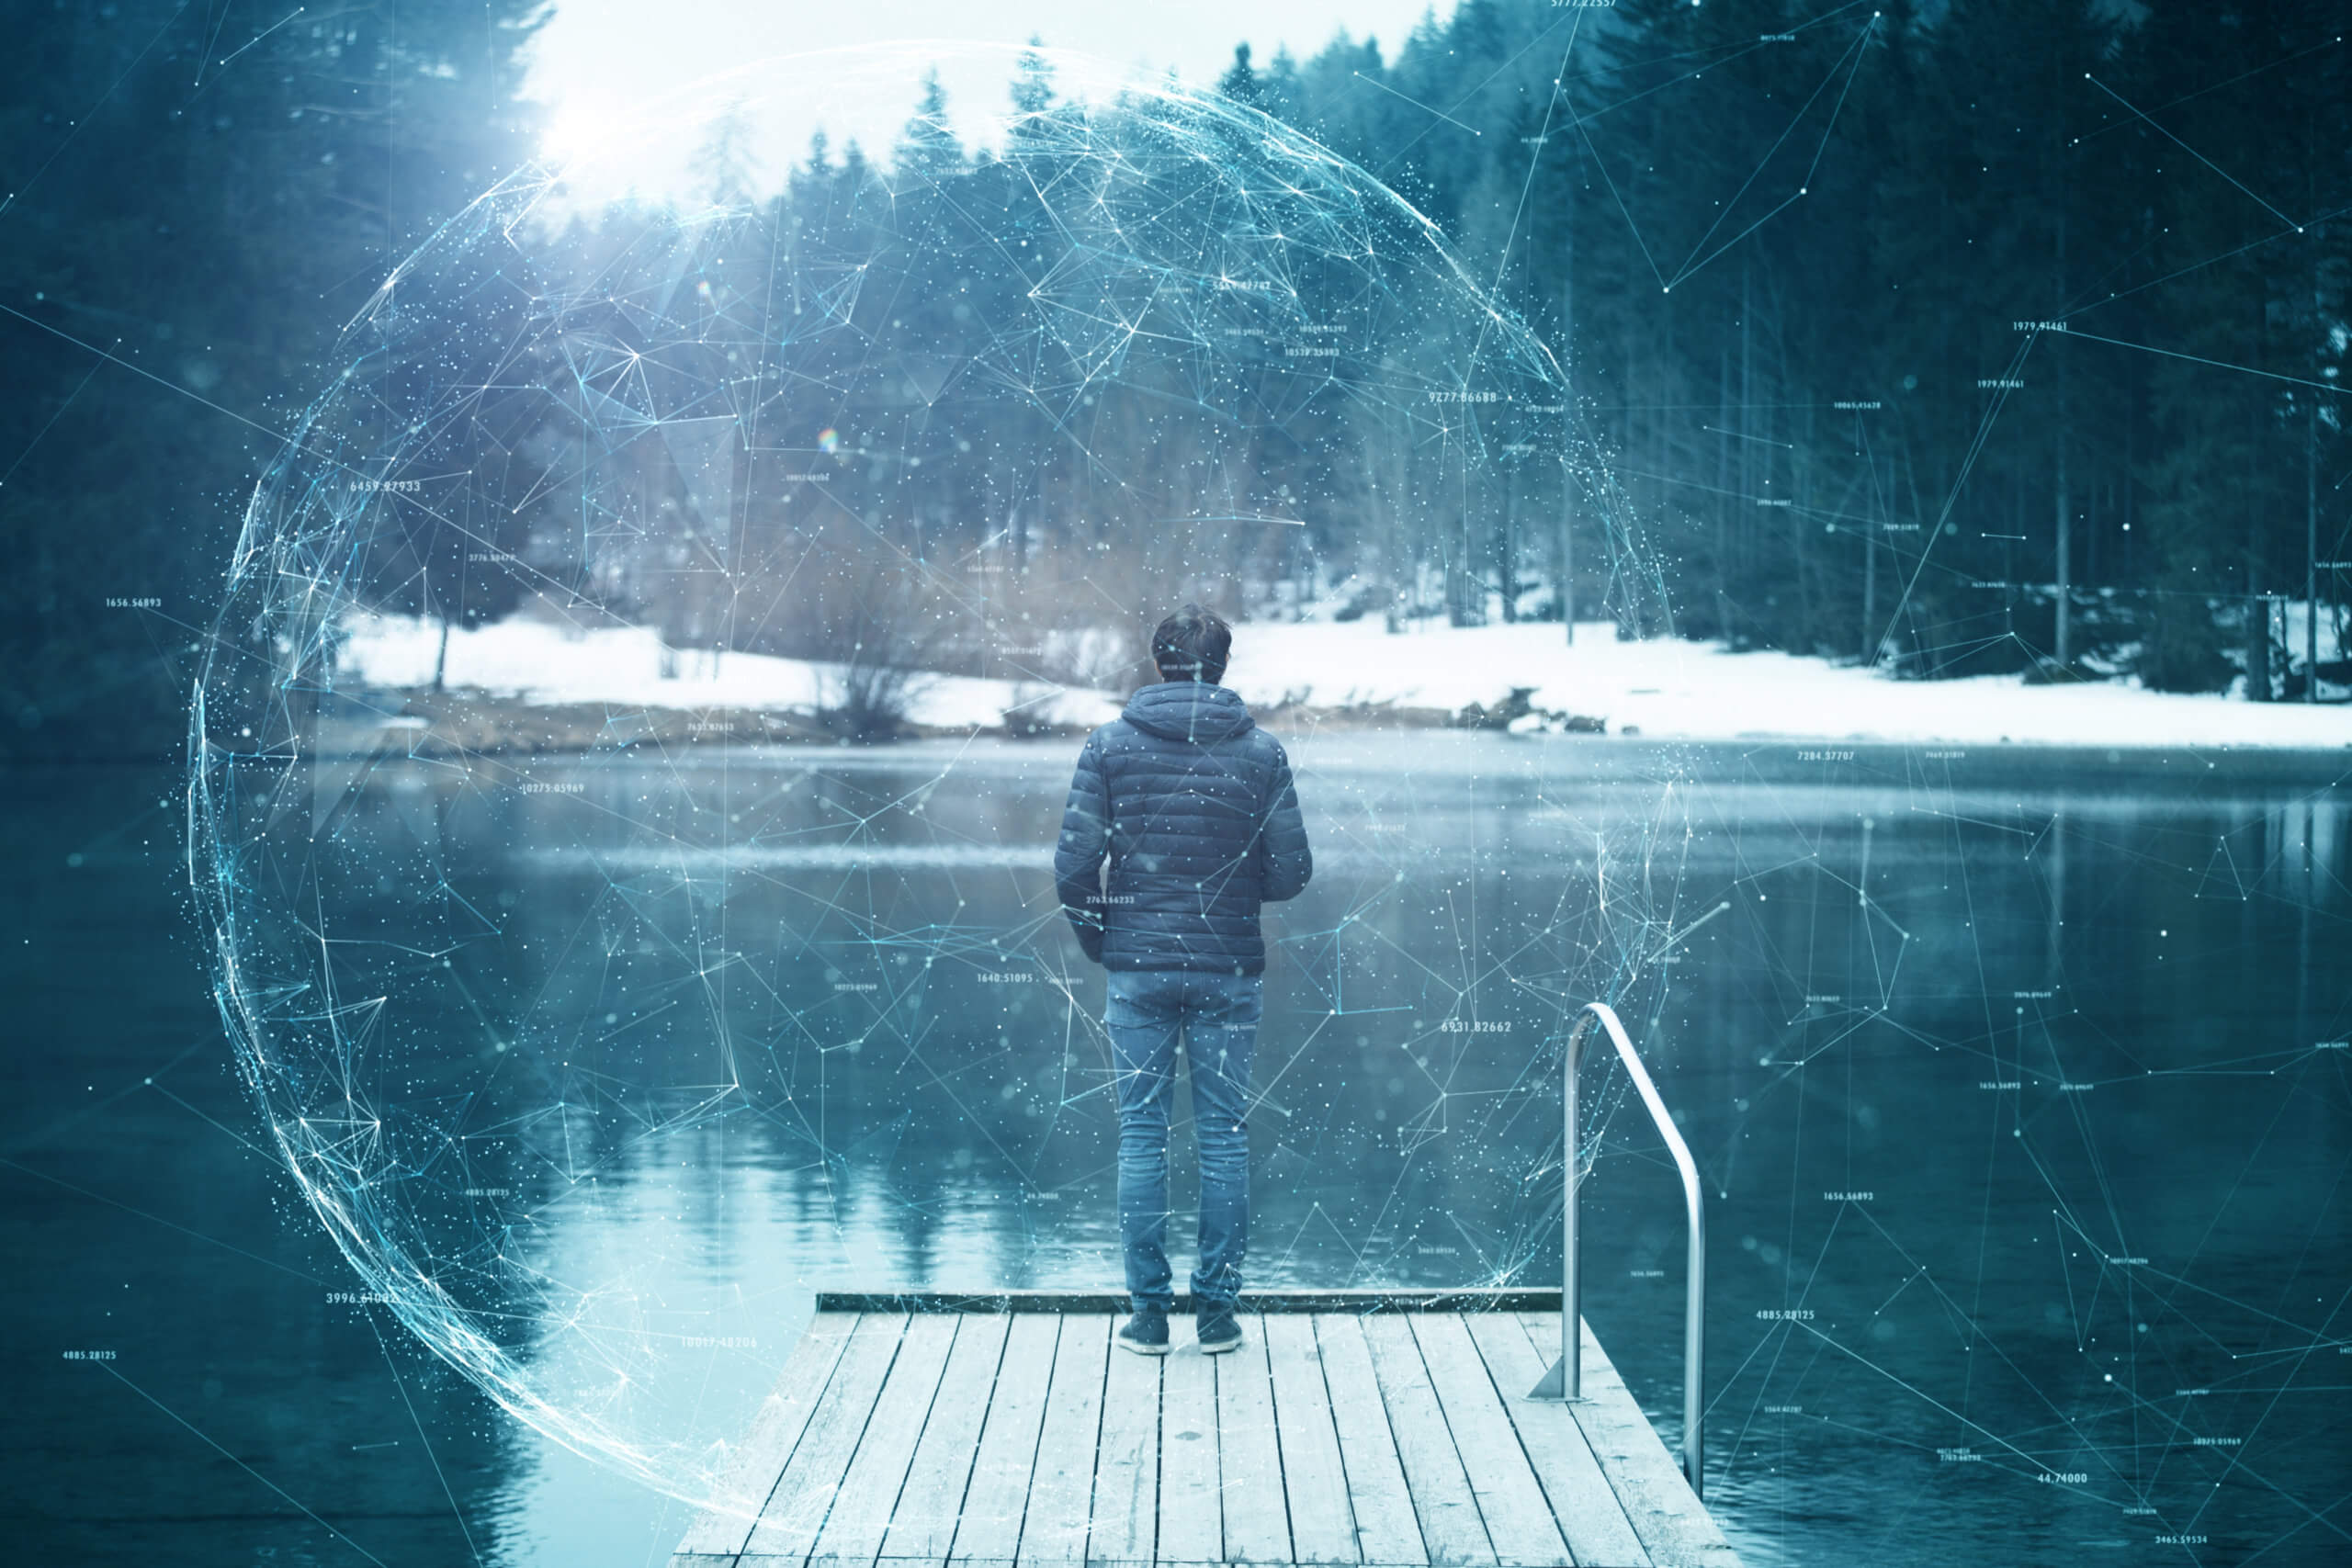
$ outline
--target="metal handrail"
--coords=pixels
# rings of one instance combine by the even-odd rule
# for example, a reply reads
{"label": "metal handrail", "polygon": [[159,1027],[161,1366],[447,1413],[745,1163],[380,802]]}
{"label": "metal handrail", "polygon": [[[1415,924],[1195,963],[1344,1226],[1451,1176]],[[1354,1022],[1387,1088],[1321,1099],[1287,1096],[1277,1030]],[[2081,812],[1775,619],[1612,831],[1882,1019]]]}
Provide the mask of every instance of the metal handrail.
{"label": "metal handrail", "polygon": [[1703,1495],[1702,1437],[1704,1393],[1704,1229],[1702,1196],[1693,1158],[1611,1007],[1594,1001],[1584,1006],[1567,1043],[1564,1075],[1564,1271],[1561,1354],[1526,1398],[1574,1401],[1581,1398],[1580,1368],[1579,1163],[1578,1074],[1585,1037],[1596,1018],[1607,1032],[1674,1159],[1683,1184],[1688,1219],[1688,1273],[1685,1333],[1683,1470],[1695,1496]]}

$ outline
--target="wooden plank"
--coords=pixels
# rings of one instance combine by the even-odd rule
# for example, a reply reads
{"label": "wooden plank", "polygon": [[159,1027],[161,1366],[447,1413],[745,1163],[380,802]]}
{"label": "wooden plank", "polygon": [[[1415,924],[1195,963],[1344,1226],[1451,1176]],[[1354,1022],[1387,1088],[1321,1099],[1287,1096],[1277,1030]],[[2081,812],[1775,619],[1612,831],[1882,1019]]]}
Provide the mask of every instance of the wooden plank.
{"label": "wooden plank", "polygon": [[1464,1314],[1464,1324],[1501,1395],[1502,1404],[1543,1484],[1553,1517],[1563,1532],[1574,1562],[1588,1568],[1649,1568],[1651,1562],[1568,1407],[1558,1402],[1529,1401],[1522,1396],[1548,1369],[1549,1359],[1530,1343],[1519,1318],[1510,1314]]}
{"label": "wooden plank", "polygon": [[[1736,1556],[1604,1353],[1588,1324],[1580,1325],[1582,1401],[1570,1407],[1634,1530],[1658,1568],[1737,1568]],[[1557,1346],[1561,1327],[1557,1314],[1521,1314],[1521,1325],[1534,1346]]]}
{"label": "wooden plank", "polygon": [[1106,1314],[1065,1315],[1057,1348],[1017,1554],[1022,1564],[1083,1563],[1087,1557],[1090,1515],[1110,1344],[1111,1317]]}
{"label": "wooden plank", "polygon": [[1315,1319],[1302,1314],[1277,1314],[1261,1319],[1273,1392],[1275,1424],[1295,1563],[1356,1563],[1360,1561],[1344,1468],[1316,1338]]}
{"label": "wooden plank", "polygon": [[[1110,1345],[1114,1312],[1060,1316],[1041,1309],[1069,1292],[1021,1292],[1013,1311],[820,1314],[801,1338],[719,1484],[724,1505],[696,1517],[671,1568],[1159,1568],[1250,1562],[1415,1568],[1453,1564],[1600,1568],[1737,1568],[1737,1560],[1589,1328],[1582,1329],[1586,1400],[1572,1407],[1518,1397],[1547,1364],[1559,1333],[1557,1313],[1514,1311],[1448,1315],[1430,1292],[1295,1292],[1295,1305],[1346,1303],[1339,1312],[1261,1314],[1246,1300],[1244,1346],[1226,1356],[1131,1357]],[[1357,1315],[1357,1296],[1398,1309]]]}
{"label": "wooden plank", "polygon": [[745,1554],[806,1559],[827,1517],[899,1349],[908,1319],[902,1314],[861,1314],[832,1376],[744,1548]]}
{"label": "wooden plank", "polygon": [[910,1317],[899,1348],[809,1560],[814,1568],[870,1568],[878,1555],[955,1337],[957,1319],[949,1315]]}
{"label": "wooden plank", "polygon": [[695,1517],[677,1549],[678,1555],[732,1558],[742,1550],[820,1400],[857,1321],[857,1314],[820,1313],[814,1317],[788,1356],[776,1384],[761,1405],[745,1438],[730,1458],[711,1506]]}
{"label": "wooden plank", "polygon": [[1158,1557],[1164,1562],[1216,1562],[1222,1554],[1223,1525],[1215,1358],[1186,1351],[1166,1357],[1162,1382]]}
{"label": "wooden plank", "polygon": [[1496,1564],[1498,1561],[1409,1325],[1402,1315],[1373,1315],[1363,1320],[1364,1333],[1431,1564]]}
{"label": "wooden plank", "polygon": [[1220,1488],[1223,1503],[1223,1561],[1233,1562],[1293,1563],[1262,1319],[1245,1312],[1238,1316],[1245,1336],[1238,1348],[1209,1358],[1216,1363]]}
{"label": "wooden plank", "polygon": [[1015,1558],[1062,1318],[1044,1314],[1012,1316],[949,1560],[956,1563],[1012,1562]]}
{"label": "wooden plank", "polygon": [[1114,1346],[1110,1351],[1091,1509],[1091,1524],[1087,1556],[1090,1564],[1152,1563],[1156,1555],[1159,1510],[1159,1458],[1161,1412],[1161,1373],[1168,1359],[1124,1352]]}
{"label": "wooden plank", "polygon": [[1339,1437],[1360,1559],[1366,1563],[1423,1564],[1429,1560],[1360,1317],[1351,1314],[1313,1317],[1325,1381]]}
{"label": "wooden plank", "polygon": [[[1295,1289],[1246,1293],[1239,1302],[1240,1311],[1252,1314],[1426,1311],[1557,1311],[1559,1290],[1465,1287],[1450,1289],[1396,1290]],[[1130,1297],[1125,1292],[1027,1291],[966,1292],[909,1291],[905,1292],[822,1292],[816,1296],[820,1312],[1110,1314],[1124,1316],[1130,1309]],[[1196,1307],[1188,1292],[1175,1296],[1172,1315],[1193,1315]]]}
{"label": "wooden plank", "polygon": [[1458,1314],[1422,1314],[1407,1317],[1464,1464],[1498,1562],[1510,1568],[1553,1568],[1570,1560],[1568,1551],[1536,1475],[1465,1325]]}
{"label": "wooden plank", "polygon": [[1001,1315],[984,1314],[944,1319],[956,1325],[955,1339],[879,1553],[881,1562],[943,1563],[951,1548],[1011,1321]]}

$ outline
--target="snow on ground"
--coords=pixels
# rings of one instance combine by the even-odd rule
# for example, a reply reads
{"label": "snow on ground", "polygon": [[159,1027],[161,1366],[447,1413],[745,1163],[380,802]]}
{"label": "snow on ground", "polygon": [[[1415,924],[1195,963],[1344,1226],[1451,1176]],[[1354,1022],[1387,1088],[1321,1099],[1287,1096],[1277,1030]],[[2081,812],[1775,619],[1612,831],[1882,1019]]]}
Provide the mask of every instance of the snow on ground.
{"label": "snow on ground", "polygon": [[[518,616],[475,629],[451,631],[443,682],[539,705],[590,704],[623,708],[808,710],[838,694],[842,666],[765,655],[682,650],[673,656],[674,677],[662,676],[662,650],[655,627],[579,629]],[[999,728],[1015,706],[1032,722],[1096,725],[1115,717],[1119,704],[1110,694],[1034,682],[924,673],[910,682],[909,719],[925,726]],[[383,688],[421,688],[432,682],[439,633],[437,623],[397,615],[356,617],[337,660],[339,678]]]}
{"label": "snow on ground", "polygon": [[[1346,623],[1247,624],[1238,626],[1227,682],[1261,710],[1285,698],[1328,707],[1372,702],[1445,709],[1499,702],[1512,686],[1533,686],[1533,705],[1606,720],[1609,732],[1698,740],[1758,738],[2122,746],[2352,746],[2352,708],[2154,693],[2119,683],[2027,685],[2016,675],[1907,682],[1814,659],[1679,641],[1616,642],[1612,624],[1579,625],[1572,649],[1556,622],[1459,628],[1427,621],[1392,637],[1376,619]],[[643,627],[579,631],[519,618],[450,636],[446,682],[540,705],[594,703],[634,707],[808,709],[839,667],[752,654],[676,655],[677,676],[664,679],[656,632]],[[939,674],[919,678],[910,718],[926,726],[997,728],[1014,705],[1044,720],[1092,726],[1116,713],[1113,694]],[[338,662],[345,675],[381,687],[415,687],[431,682],[438,626],[411,619],[375,616],[357,621]]]}
{"label": "snow on ground", "polygon": [[1882,740],[2128,745],[2249,745],[2338,746],[2352,744],[2352,709],[2154,693],[2118,683],[2028,685],[2015,674],[1928,682],[1899,681],[1818,659],[1768,652],[1731,653],[1717,645],[1672,640],[1618,642],[1613,623],[1578,625],[1573,649],[1556,622],[1457,629],[1434,621],[1393,637],[1374,619],[1338,624],[1249,624],[1238,627],[1227,682],[1255,705],[1306,689],[1318,705],[1389,698],[1405,705],[1457,708],[1474,700],[1491,705],[1511,686],[1533,686],[1533,706],[1606,719],[1611,734],[1633,727],[1644,736],[1696,739],[1772,737]]}

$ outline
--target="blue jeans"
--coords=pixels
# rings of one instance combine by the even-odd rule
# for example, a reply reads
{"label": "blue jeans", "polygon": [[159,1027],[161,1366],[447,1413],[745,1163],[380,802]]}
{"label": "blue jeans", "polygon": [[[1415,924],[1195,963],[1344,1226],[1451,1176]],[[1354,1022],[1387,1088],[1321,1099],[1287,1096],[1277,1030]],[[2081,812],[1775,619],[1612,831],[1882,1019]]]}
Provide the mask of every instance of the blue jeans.
{"label": "blue jeans", "polygon": [[1109,971],[1104,1021],[1113,1048],[1119,1113],[1118,1197],[1126,1287],[1135,1311],[1172,1306],[1171,1272],[1164,1247],[1168,1203],[1168,1141],[1178,1034],[1184,1032],[1190,1068],[1201,1184],[1197,1265],[1190,1279],[1196,1308],[1235,1301],[1248,1234],[1249,1171],[1246,1113],[1252,1057],[1261,1010],[1262,976],[1160,971]]}

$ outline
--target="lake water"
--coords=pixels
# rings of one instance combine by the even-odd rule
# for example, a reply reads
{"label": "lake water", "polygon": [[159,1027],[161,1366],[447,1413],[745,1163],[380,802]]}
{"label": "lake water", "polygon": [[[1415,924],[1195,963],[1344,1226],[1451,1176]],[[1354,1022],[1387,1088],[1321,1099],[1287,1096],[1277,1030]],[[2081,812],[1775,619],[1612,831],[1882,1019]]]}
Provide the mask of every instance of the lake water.
{"label": "lake water", "polygon": [[[61,1561],[658,1563],[684,1525],[686,1492],[713,1440],[740,1434],[822,1288],[1115,1287],[1117,1269],[1101,983],[1060,927],[1047,866],[1071,745],[903,747],[444,764],[385,754],[286,781],[262,834],[241,983],[287,1041],[271,1109],[363,1256],[418,1262],[435,1292],[390,1304],[335,1251],[230,1060],[187,897],[175,780],[125,769],[4,774],[11,1034],[0,1188],[14,1276],[6,1531]],[[2347,1439],[2352,863],[2342,757],[1639,744],[1340,734],[1291,741],[1318,863],[1307,895],[1277,910],[1256,1085],[1251,1285],[1557,1282],[1559,1026],[1565,1003],[1616,999],[1709,1185],[1709,1503],[1748,1563],[2346,1561]],[[1601,1150],[1587,1191],[1587,1315],[1671,1444],[1679,1413],[1679,1195],[1652,1129],[1595,1056]],[[602,1461],[574,1456],[414,1345],[457,1324],[494,1344],[506,1397]],[[336,983],[334,1010],[284,1000],[322,954]],[[1179,1132],[1171,1240],[1188,1239],[1191,1167]],[[318,1060],[299,1048],[320,1015],[337,1021]]]}

